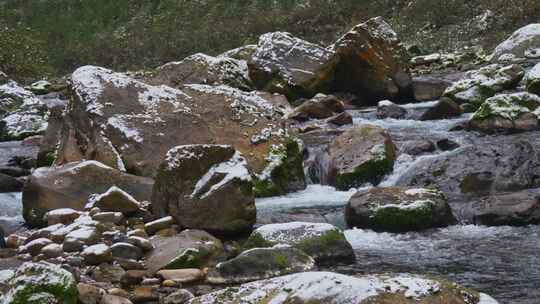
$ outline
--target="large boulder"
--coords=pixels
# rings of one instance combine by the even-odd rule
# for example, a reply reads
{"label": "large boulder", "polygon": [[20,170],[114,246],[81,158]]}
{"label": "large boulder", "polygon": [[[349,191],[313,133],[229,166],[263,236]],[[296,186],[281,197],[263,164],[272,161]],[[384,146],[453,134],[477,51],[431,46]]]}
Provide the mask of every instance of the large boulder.
{"label": "large boulder", "polygon": [[336,97],[332,95],[327,95],[319,93],[311,99],[304,102],[301,105],[294,109],[292,113],[288,115],[288,118],[300,121],[305,121],[309,119],[321,119],[328,118],[338,113],[344,112],[344,103]]}
{"label": "large boulder", "polygon": [[508,39],[504,41],[496,47],[492,55],[494,61],[499,60],[502,55],[509,54],[513,55],[519,58],[523,58],[528,50],[540,48],[540,23],[530,24],[519,29],[512,34]]}
{"label": "large boulder", "polygon": [[473,71],[467,72],[464,78],[455,82],[444,91],[444,96],[448,97],[460,104],[470,104],[473,108],[477,108],[487,99],[502,91],[514,88],[521,80],[525,74],[524,69],[519,65],[501,66],[496,64],[492,64]]}
{"label": "large boulder", "polygon": [[297,140],[290,139],[284,144],[274,145],[271,149],[267,158],[268,163],[263,171],[255,176],[253,183],[253,189],[255,197],[265,197],[283,195],[290,192],[299,191],[305,189],[307,185],[304,170],[303,163],[302,144]]}
{"label": "large boulder", "polygon": [[168,152],[158,171],[152,195],[152,209],[155,214],[161,216],[172,215],[180,226],[186,228],[202,229],[222,234],[236,233],[250,230],[255,222],[256,216],[252,179],[245,158],[240,153],[230,146],[220,145],[189,145],[175,147]]}
{"label": "large boulder", "polygon": [[[278,99],[271,95],[258,92],[246,92],[227,86],[215,86],[196,84],[183,86],[181,90],[161,85],[152,86],[123,74],[93,66],[86,66],[78,69],[72,74],[71,88],[72,98],[65,114],[63,131],[55,163],[60,164],[85,159],[93,159],[112,167],[138,175],[153,177],[168,150],[177,145],[190,144],[230,144],[245,154],[251,167],[257,172],[261,172],[266,163],[265,159],[271,145],[283,142],[286,131],[280,122],[280,114],[273,102]],[[267,140],[257,144],[255,149],[250,137],[259,134],[264,128],[270,131]]]}
{"label": "large boulder", "polygon": [[151,239],[154,249],[146,255],[146,264],[150,273],[155,273],[160,270],[166,269],[202,268],[215,264],[215,260],[223,251],[223,245],[220,240],[214,237],[205,231],[197,230],[185,230],[177,235],[169,237],[161,236],[156,236]]}
{"label": "large boulder", "polygon": [[209,273],[207,277],[207,281],[213,284],[237,284],[260,280],[288,274],[313,270],[315,266],[315,262],[313,258],[300,250],[287,245],[277,245],[270,248],[256,248],[245,251],[233,259],[217,264],[214,270]]}
{"label": "large boulder", "polygon": [[47,121],[49,113],[47,105],[44,103],[31,92],[21,87],[12,80],[0,86],[0,141],[13,140],[19,140],[34,135],[44,133],[47,127]]}
{"label": "large boulder", "polygon": [[443,94],[447,87],[451,85],[451,82],[447,80],[435,77],[425,76],[420,76],[413,78],[413,85],[414,99],[418,101],[430,101],[439,99]]}
{"label": "large boulder", "polygon": [[526,74],[525,81],[525,83],[527,91],[533,94],[535,94],[540,95],[540,63],[536,65]]}
{"label": "large boulder", "polygon": [[359,125],[346,131],[335,138],[328,148],[329,162],[329,185],[335,185],[337,189],[344,190],[349,190],[350,188],[359,187],[366,183],[378,184],[386,174],[393,170],[393,166],[396,156],[395,147],[390,137],[382,128],[371,125]]}
{"label": "large boulder", "polygon": [[279,244],[284,244],[292,246],[301,250],[313,257],[318,262],[324,263],[330,261],[349,262],[354,261],[355,256],[351,246],[345,238],[343,232],[333,225],[324,223],[290,222],[264,225],[256,229],[250,236],[246,242],[245,248],[270,247]]}
{"label": "large boulder", "polygon": [[538,129],[538,116],[534,111],[540,107],[540,97],[536,95],[528,93],[516,93],[512,94],[503,94],[492,97],[486,100],[474,114],[471,118],[468,124],[471,129],[480,131],[485,133],[508,132],[513,132],[528,131]]}
{"label": "large boulder", "polygon": [[487,295],[471,291],[456,284],[423,277],[415,275],[401,274],[396,276],[382,275],[374,275],[354,277],[328,272],[304,272],[245,284],[233,289],[228,288],[198,297],[188,302],[190,304],[244,303],[249,304],[263,303],[284,304],[288,303],[303,304],[326,304],[365,303],[382,304],[391,303],[410,304],[419,303],[442,304],[450,303],[455,304],[471,304],[498,303]]}
{"label": "large boulder", "polygon": [[197,53],[177,62],[171,62],[157,68],[148,81],[152,83],[161,84],[173,87],[179,87],[184,84],[226,85],[244,90],[249,90],[251,86],[249,78],[247,65],[246,61],[220,56],[214,57],[201,53]]}
{"label": "large boulder", "polygon": [[67,208],[78,210],[83,210],[91,195],[103,193],[115,185],[123,189],[140,201],[149,201],[153,185],[153,179],[131,175],[112,168],[95,161],[83,161],[50,168],[45,167],[35,170],[23,188],[23,215],[27,223],[32,226],[37,226],[45,224],[44,216],[48,211],[56,209]]}
{"label": "large boulder", "polygon": [[352,196],[347,205],[345,211],[345,216],[347,223],[350,227],[354,227],[372,229],[376,231],[399,232],[416,231],[430,228],[446,226],[450,224],[455,223],[455,219],[443,193],[439,191],[425,188],[410,188],[391,187],[387,188],[372,188],[368,190],[358,192]]}
{"label": "large boulder", "polygon": [[471,221],[476,224],[493,226],[506,225],[513,225],[517,226],[533,224],[540,224],[540,192],[538,188],[534,190],[527,190],[511,193],[495,194],[481,198],[471,204],[468,208],[470,213]]}
{"label": "large boulder", "polygon": [[323,47],[303,40],[285,32],[275,32],[262,35],[259,39],[258,46],[248,63],[250,77],[257,88],[265,91],[276,92],[286,95],[291,100],[295,100],[301,97],[310,97],[319,92],[325,92],[330,90],[334,77],[334,72],[337,59],[334,55],[334,52]]}
{"label": "large boulder", "polygon": [[339,58],[339,63],[336,71],[335,84],[335,90],[357,93],[362,96],[365,102],[373,103],[385,99],[397,100],[412,97],[412,83],[408,66],[409,58],[405,48],[396,34],[389,24],[384,21],[382,17],[376,17],[356,26],[335,42],[331,48]]}
{"label": "large boulder", "polygon": [[[14,275],[7,283],[9,289],[5,296],[3,304],[47,303],[77,304],[77,284],[72,273],[61,268],[60,266],[42,262],[38,263],[27,262],[21,266],[16,270]],[[48,299],[53,302],[34,300],[37,298],[44,299]]]}

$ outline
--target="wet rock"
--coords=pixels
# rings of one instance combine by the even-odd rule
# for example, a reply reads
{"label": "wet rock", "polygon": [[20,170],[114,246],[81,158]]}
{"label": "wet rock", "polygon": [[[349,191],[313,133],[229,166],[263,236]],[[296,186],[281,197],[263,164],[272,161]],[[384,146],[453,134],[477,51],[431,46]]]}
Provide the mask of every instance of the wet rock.
{"label": "wet rock", "polygon": [[88,265],[97,265],[108,262],[112,260],[112,253],[110,247],[104,244],[93,245],[88,247],[84,249],[81,255],[84,259],[85,263]]}
{"label": "wet rock", "polygon": [[105,192],[96,196],[91,199],[91,201],[87,207],[88,208],[96,207],[104,211],[116,212],[120,212],[124,214],[132,214],[140,210],[140,203],[134,198],[132,196],[116,186],[113,186]]}
{"label": "wet rock", "polygon": [[124,243],[120,242],[121,243],[116,243],[111,246],[111,250],[113,257],[118,258],[137,260],[141,258],[142,256],[142,249],[138,247],[128,243]]}
{"label": "wet rock", "polygon": [[0,248],[4,248],[9,247],[6,244],[4,229],[0,226]]}
{"label": "wet rock", "polygon": [[335,84],[337,91],[343,91],[357,93],[365,97],[367,102],[375,102],[385,99],[396,100],[412,96],[411,84],[412,83],[408,68],[409,59],[405,48],[396,34],[389,25],[380,17],[376,17],[356,26],[335,42],[331,48],[339,58],[339,63],[336,71]]}
{"label": "wet rock", "polygon": [[180,289],[163,298],[163,304],[184,304],[188,303],[188,301],[194,298],[193,294],[187,290],[183,289]]}
{"label": "wet rock", "polygon": [[329,184],[335,185],[337,189],[344,190],[360,186],[366,183],[378,184],[386,174],[392,171],[395,158],[395,147],[389,135],[380,127],[369,125],[359,125],[346,131],[342,134],[336,137],[329,147],[329,168],[330,180]]}
{"label": "wet rock", "polygon": [[344,237],[343,232],[331,224],[321,223],[291,222],[292,223],[270,224],[259,227],[254,231],[246,242],[245,248],[271,247],[278,244],[286,244],[303,251],[314,258],[317,262],[336,261],[346,263],[354,260],[354,254],[351,246]]}
{"label": "wet rock", "polygon": [[293,36],[289,33],[282,32],[266,33],[260,37],[257,48],[253,53],[248,63],[250,77],[257,88],[264,91],[277,92],[286,95],[289,100],[295,100],[301,97],[310,97],[319,92],[327,92],[330,88],[337,59],[332,51]]}
{"label": "wet rock", "polygon": [[382,100],[384,101],[379,101],[377,108],[377,118],[382,119],[388,118],[399,119],[404,119],[407,114],[407,110],[404,108],[400,106],[395,104],[388,100]]}
{"label": "wet rock", "polygon": [[208,266],[214,263],[215,258],[219,256],[223,251],[223,245],[220,240],[216,238],[204,231],[198,230],[184,230],[178,235],[171,237],[155,237],[151,239],[154,250],[148,253],[146,257],[147,265],[150,273],[155,273],[160,270],[165,269],[200,268]]}
{"label": "wet rock", "polygon": [[190,283],[202,280],[205,276],[203,272],[199,269],[172,269],[168,270],[160,270],[155,274],[166,280],[170,280],[174,281],[178,283]]}
{"label": "wet rock", "polygon": [[207,278],[208,282],[214,284],[234,284],[250,282],[298,272],[303,272],[313,270],[315,266],[315,260],[300,250],[286,245],[277,245],[271,248],[256,248],[245,251],[233,259],[218,264],[215,269],[210,272]]}
{"label": "wet rock", "polygon": [[333,124],[337,126],[342,126],[350,124],[353,124],[353,120],[352,116],[348,113],[347,112],[343,112],[327,119],[325,122],[329,124]]}
{"label": "wet rock", "polygon": [[35,170],[23,189],[23,215],[27,223],[32,226],[39,226],[44,224],[44,214],[52,209],[70,208],[82,211],[90,195],[107,191],[111,186],[115,185],[129,192],[139,201],[149,201],[151,190],[153,186],[153,180],[124,173],[95,161],[82,161],[84,162],[72,163],[60,167],[42,168]]}
{"label": "wet rock", "polygon": [[60,209],[55,209],[48,212],[47,212],[45,216],[47,221],[47,225],[50,226],[57,224],[69,224],[71,223],[80,216],[80,212],[70,208],[64,208]]}
{"label": "wet rock", "polygon": [[421,76],[419,77],[414,77],[412,81],[413,85],[414,98],[418,101],[430,101],[439,99],[443,94],[447,87],[451,85],[451,82],[440,78],[431,77],[427,76]]}
{"label": "wet rock", "polygon": [[469,208],[472,216],[472,222],[476,224],[492,226],[508,225],[519,226],[523,225],[536,224],[540,223],[540,193],[537,188],[536,190],[528,190],[511,193],[496,194],[484,197],[472,203]]}
{"label": "wet rock", "polygon": [[391,187],[387,188],[372,188],[368,190],[358,192],[352,196],[347,205],[345,211],[345,218],[349,226],[378,231],[397,232],[417,231],[437,227],[443,227],[456,222],[455,219],[443,193],[436,190],[421,188],[406,188]]}
{"label": "wet rock", "polygon": [[463,112],[462,108],[455,102],[452,99],[443,97],[443,98],[425,112],[424,112],[420,118],[421,121],[433,120],[446,119],[455,117],[460,116]]}
{"label": "wet rock", "polygon": [[526,93],[515,93],[513,94],[501,94],[488,99],[474,114],[469,121],[469,129],[476,130],[484,133],[511,132],[528,131],[538,129],[538,117],[534,112],[540,105],[540,99],[537,95]]}
{"label": "wet rock", "polygon": [[527,91],[533,94],[540,95],[540,64],[536,64],[526,75],[525,80],[525,84]]}
{"label": "wet rock", "polygon": [[169,228],[176,223],[172,216],[168,216],[146,223],[145,226],[144,225],[146,232],[151,235],[161,230]]}
{"label": "wet rock", "polygon": [[247,65],[246,61],[238,60],[224,56],[213,57],[202,53],[197,53],[186,58],[178,62],[171,62],[157,68],[148,82],[158,84],[163,84],[172,87],[179,87],[184,84],[226,85],[244,90],[250,90],[251,86],[251,82],[249,78]]}
{"label": "wet rock", "polygon": [[321,119],[328,118],[334,115],[334,114],[344,112],[344,103],[339,99],[335,96],[331,95],[327,95],[319,93],[311,99],[304,102],[293,111],[287,118],[301,121],[305,121],[311,119]]}
{"label": "wet rock", "polygon": [[[235,233],[250,230],[256,219],[256,213],[252,188],[253,186],[245,158],[231,146],[213,145],[192,145],[188,146],[179,146],[169,151],[157,174],[152,196],[152,208],[155,215],[172,215],[181,227],[201,229],[226,234]],[[221,210],[217,214],[215,210]]]}
{"label": "wet rock", "polygon": [[48,245],[53,243],[52,241],[46,238],[38,238],[40,239],[36,239],[29,242],[19,249],[19,251],[24,253],[28,253],[34,256],[38,255],[44,247]]}
{"label": "wet rock", "polygon": [[454,83],[444,91],[444,96],[447,97],[460,104],[468,103],[476,107],[480,106],[485,100],[493,96],[497,93],[505,90],[515,88],[525,75],[524,69],[519,65],[502,66],[493,64],[465,74],[464,78]]}
{"label": "wet rock", "polygon": [[291,139],[284,144],[276,145],[272,147],[267,158],[267,164],[265,169],[261,173],[256,175],[253,181],[253,192],[256,197],[263,197],[283,195],[290,192],[299,191],[305,189],[307,185],[305,179],[303,164],[302,146],[300,141]]}
{"label": "wet rock", "polygon": [[103,289],[93,285],[82,283],[78,283],[77,286],[78,295],[78,299],[81,304],[100,304],[102,297],[107,293]]}
{"label": "wet rock", "polygon": [[5,295],[4,303],[8,304],[31,303],[45,303],[37,301],[31,299],[40,293],[48,293],[47,298],[62,303],[66,303],[73,304],[77,303],[77,290],[75,278],[71,273],[63,269],[59,266],[44,262],[36,263],[26,262],[15,271],[15,275],[7,282],[9,289]]}
{"label": "wet rock", "polygon": [[497,61],[503,55],[507,54],[511,54],[521,58],[525,57],[525,52],[531,48],[537,48],[540,44],[540,24],[530,24],[523,27],[514,32],[508,39],[504,41],[496,47],[492,55],[494,61]]}
{"label": "wet rock", "polygon": [[432,141],[424,139],[422,140],[411,140],[404,143],[400,149],[401,152],[406,154],[413,155],[413,156],[420,155],[424,153],[429,153],[433,152],[437,149],[435,145]]}
{"label": "wet rock", "polygon": [[317,303],[339,304],[346,303],[430,303],[436,304],[449,303],[461,304],[478,303],[481,299],[496,301],[486,295],[470,291],[458,285],[426,278],[414,275],[402,274],[397,276],[377,275],[354,277],[328,272],[305,272],[244,284],[234,289],[225,289],[201,296],[192,300],[190,304],[215,304],[240,302],[246,299],[264,300],[274,304],[296,303],[300,304]]}
{"label": "wet rock", "polygon": [[453,141],[449,139],[442,139],[438,141],[437,142],[437,146],[440,150],[445,151],[449,151],[454,150],[460,147],[460,145],[454,141]]}
{"label": "wet rock", "polygon": [[15,178],[5,174],[0,173],[0,193],[16,192],[20,192],[22,190],[24,183],[21,181]]}

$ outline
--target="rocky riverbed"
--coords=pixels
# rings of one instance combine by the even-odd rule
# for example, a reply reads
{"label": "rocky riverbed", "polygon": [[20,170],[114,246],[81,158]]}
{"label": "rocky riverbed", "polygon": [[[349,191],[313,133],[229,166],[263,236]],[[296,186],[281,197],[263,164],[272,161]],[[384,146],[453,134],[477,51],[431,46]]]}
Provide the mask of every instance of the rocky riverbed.
{"label": "rocky riverbed", "polygon": [[247,45],[215,57],[199,54],[148,71],[118,72],[102,67],[82,66],[64,79],[41,81],[25,86],[3,77],[0,84],[0,221],[0,291],[4,304],[35,303],[96,304],[269,303],[454,303],[458,304],[535,303],[539,291],[537,226],[540,222],[540,120],[539,73],[540,25],[530,25],[516,32],[489,56],[477,48],[411,58],[397,35],[380,16],[358,25],[330,46],[320,46],[281,31],[262,35],[257,45]]}

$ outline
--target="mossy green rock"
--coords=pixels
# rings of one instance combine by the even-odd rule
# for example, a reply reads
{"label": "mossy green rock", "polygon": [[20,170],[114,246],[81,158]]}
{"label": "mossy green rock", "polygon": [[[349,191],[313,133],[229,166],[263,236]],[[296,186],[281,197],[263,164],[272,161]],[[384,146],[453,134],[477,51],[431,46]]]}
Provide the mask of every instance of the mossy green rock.
{"label": "mossy green rock", "polygon": [[421,188],[411,188],[389,187],[387,188],[372,188],[368,190],[357,192],[349,201],[346,207],[345,214],[346,220],[349,226],[368,229],[372,229],[376,231],[399,232],[416,231],[430,228],[446,226],[450,224],[455,223],[455,219],[443,193],[437,190]]}
{"label": "mossy green rock", "polygon": [[5,297],[5,304],[51,303],[72,304],[77,304],[77,291],[75,277],[69,272],[56,265],[43,262],[37,263],[28,262],[24,264],[17,269],[13,278],[7,282],[10,288]]}
{"label": "mossy green rock", "polygon": [[303,251],[314,258],[317,262],[324,263],[330,260],[337,262],[347,263],[354,261],[355,256],[351,246],[344,236],[343,232],[331,224],[321,223],[291,222],[289,223],[270,224],[259,227],[252,233],[244,245],[245,248],[270,247],[279,244],[285,244],[299,249]]}
{"label": "mossy green rock", "polygon": [[366,183],[370,183],[376,185],[382,180],[384,176],[392,171],[396,156],[395,147],[390,136],[381,127],[370,125],[360,125],[346,131],[337,137],[330,145],[329,149],[330,167],[330,184],[335,185],[337,189],[342,190],[359,187]]}
{"label": "mossy green rock", "polygon": [[486,100],[474,114],[469,121],[469,128],[486,133],[505,132],[515,132],[533,130],[538,128],[538,116],[534,111],[540,107],[540,97],[535,94],[523,93],[505,94],[497,95]]}
{"label": "mossy green rock", "polygon": [[245,251],[233,259],[218,264],[215,269],[208,274],[207,281],[214,284],[231,284],[242,283],[275,277],[292,273],[310,271],[315,267],[315,260],[301,250],[285,245],[277,245],[271,248],[254,248]]}
{"label": "mossy green rock", "polygon": [[290,139],[284,144],[276,145],[272,147],[267,158],[268,164],[261,174],[257,175],[253,183],[253,190],[256,197],[265,197],[283,195],[287,193],[302,190],[306,188],[305,174],[303,168],[303,157],[300,144],[297,140]]}

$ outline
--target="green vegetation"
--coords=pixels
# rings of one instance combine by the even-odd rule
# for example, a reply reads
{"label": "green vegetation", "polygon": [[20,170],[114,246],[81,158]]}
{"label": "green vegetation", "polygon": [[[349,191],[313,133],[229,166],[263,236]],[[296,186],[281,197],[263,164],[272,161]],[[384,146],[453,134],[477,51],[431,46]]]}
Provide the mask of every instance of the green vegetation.
{"label": "green vegetation", "polygon": [[[68,73],[80,65],[93,64],[110,67],[119,70],[154,67],[169,61],[178,60],[197,52],[214,54],[246,44],[255,43],[260,34],[277,30],[288,31],[307,40],[324,44],[330,43],[354,25],[368,18],[380,15],[384,16],[408,43],[418,45],[425,52],[441,49],[450,49],[472,42],[491,47],[519,27],[535,21],[540,13],[540,3],[536,0],[413,0],[275,0],[182,1],[164,0],[139,1],[133,0],[96,0],[92,1],[70,0],[51,0],[43,1],[21,0],[6,0],[0,2],[0,69],[21,80]],[[488,20],[489,30],[481,29],[479,18],[488,8],[496,16]]]}

